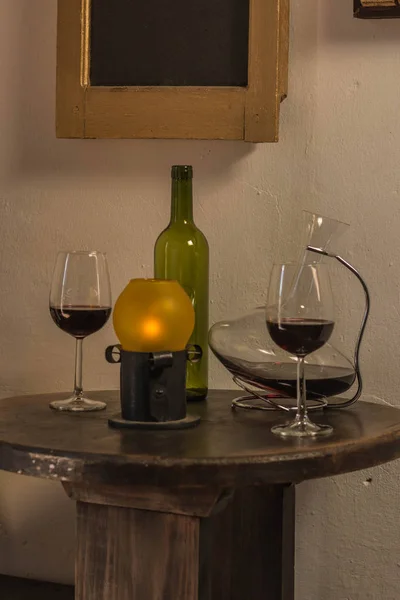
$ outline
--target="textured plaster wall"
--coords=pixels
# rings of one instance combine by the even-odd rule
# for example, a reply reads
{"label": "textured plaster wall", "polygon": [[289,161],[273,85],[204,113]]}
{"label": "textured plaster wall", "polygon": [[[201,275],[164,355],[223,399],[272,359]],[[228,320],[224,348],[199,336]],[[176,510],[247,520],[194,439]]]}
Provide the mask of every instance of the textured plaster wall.
{"label": "textured plaster wall", "polygon": [[[0,0],[0,333],[0,395],[70,389],[72,381],[73,343],[52,324],[47,311],[48,290],[55,252],[61,248],[95,247],[109,252],[114,296],[131,276],[151,275],[153,241],[168,219],[170,163],[192,163],[196,171],[196,218],[211,243],[211,322],[264,301],[269,269],[274,259],[291,257],[296,246],[301,209],[306,208],[335,216],[353,224],[345,243],[348,258],[358,265],[370,283],[374,304],[363,356],[367,395],[399,405],[399,379],[400,233],[399,178],[400,21],[362,22],[352,20],[351,0],[292,0],[290,95],[283,107],[280,144],[254,146],[241,143],[166,141],[56,141],[54,134],[54,100],[56,0]],[[394,464],[370,471],[302,485],[298,487],[297,600],[399,600],[400,571],[399,465]],[[63,581],[73,581],[74,507],[57,484],[0,474],[0,572]],[[85,383],[88,388],[117,387],[116,370],[104,363],[101,348],[115,339],[110,325],[85,343]],[[361,297],[345,275],[337,273],[338,302],[344,345],[350,347]],[[213,360],[210,379],[215,387],[231,385],[226,373]]]}

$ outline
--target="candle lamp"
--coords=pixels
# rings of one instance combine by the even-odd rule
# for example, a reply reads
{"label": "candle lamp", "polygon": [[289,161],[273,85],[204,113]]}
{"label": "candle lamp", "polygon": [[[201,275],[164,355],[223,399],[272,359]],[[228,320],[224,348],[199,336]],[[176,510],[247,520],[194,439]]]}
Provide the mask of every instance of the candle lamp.
{"label": "candle lamp", "polygon": [[193,331],[195,319],[193,306],[188,296],[178,282],[170,280],[140,279],[133,279],[127,285],[117,300],[113,314],[113,326],[120,343],[106,348],[106,361],[120,364],[120,390],[121,414],[109,419],[109,426],[120,428],[161,429],[178,429],[192,427],[198,424],[200,417],[186,414],[186,364],[188,359],[193,361],[198,360],[201,350],[186,346]]}

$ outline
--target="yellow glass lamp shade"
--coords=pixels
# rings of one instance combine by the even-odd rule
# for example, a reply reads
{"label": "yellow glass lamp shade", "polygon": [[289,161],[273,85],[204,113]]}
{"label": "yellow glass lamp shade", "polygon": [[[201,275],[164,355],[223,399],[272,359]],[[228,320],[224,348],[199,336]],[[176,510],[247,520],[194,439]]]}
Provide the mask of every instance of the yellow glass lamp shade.
{"label": "yellow glass lamp shade", "polygon": [[113,313],[113,323],[116,334],[124,350],[134,352],[184,351],[194,329],[195,315],[191,300],[177,281],[149,279],[132,279],[121,293],[116,302]]}

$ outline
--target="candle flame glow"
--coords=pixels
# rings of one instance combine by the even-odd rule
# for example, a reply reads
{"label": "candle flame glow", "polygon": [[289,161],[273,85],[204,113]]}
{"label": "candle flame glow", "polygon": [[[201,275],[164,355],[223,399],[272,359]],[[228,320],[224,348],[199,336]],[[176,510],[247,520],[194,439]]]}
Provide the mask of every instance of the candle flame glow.
{"label": "candle flame glow", "polygon": [[162,331],[162,326],[159,320],[151,317],[144,320],[142,328],[143,336],[148,339],[155,339],[159,337]]}

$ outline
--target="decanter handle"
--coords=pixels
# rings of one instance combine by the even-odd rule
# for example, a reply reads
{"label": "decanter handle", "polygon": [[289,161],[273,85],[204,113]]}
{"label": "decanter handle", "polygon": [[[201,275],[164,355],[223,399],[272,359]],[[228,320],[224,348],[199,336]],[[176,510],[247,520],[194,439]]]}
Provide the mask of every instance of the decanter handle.
{"label": "decanter handle", "polygon": [[356,344],[354,355],[354,365],[358,386],[356,391],[352,398],[346,399],[341,403],[329,403],[326,408],[345,408],[351,406],[360,398],[363,388],[363,384],[360,366],[360,350],[370,312],[370,294],[366,283],[357,269],[344,259],[338,255],[332,254],[321,249],[311,246],[307,246],[307,250],[321,255],[336,259],[341,264],[349,270],[359,281],[363,289],[365,298],[365,308]]}

